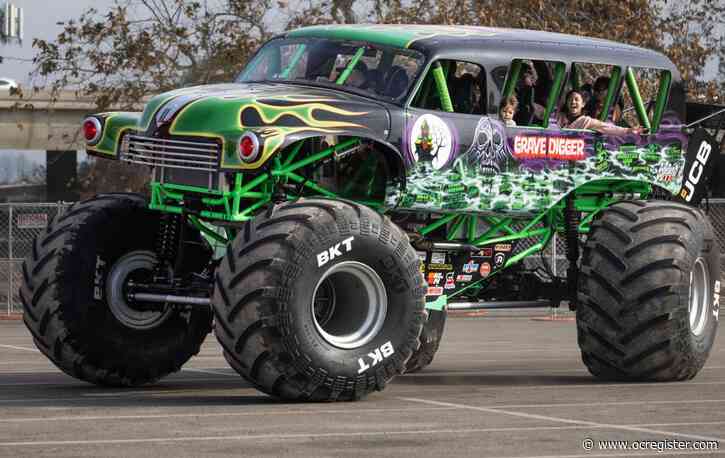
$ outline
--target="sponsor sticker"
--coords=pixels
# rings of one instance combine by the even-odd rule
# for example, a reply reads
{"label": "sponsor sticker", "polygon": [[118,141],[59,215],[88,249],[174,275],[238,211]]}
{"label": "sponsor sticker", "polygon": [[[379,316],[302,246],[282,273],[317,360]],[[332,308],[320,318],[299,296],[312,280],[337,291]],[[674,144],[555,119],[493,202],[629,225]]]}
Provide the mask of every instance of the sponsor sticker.
{"label": "sponsor sticker", "polygon": [[446,274],[446,281],[444,287],[444,289],[454,289],[455,287],[455,274],[452,272],[450,272]]}
{"label": "sponsor sticker", "polygon": [[433,264],[445,264],[446,262],[446,256],[445,252],[433,252],[431,255],[431,259],[430,263]]}
{"label": "sponsor sticker", "polygon": [[470,260],[462,266],[462,272],[468,274],[475,272],[478,270],[479,264],[475,263],[471,260]]}
{"label": "sponsor sticker", "polygon": [[438,286],[442,280],[444,275],[440,272],[429,272],[428,275],[428,282],[429,286]]}
{"label": "sponsor sticker", "polygon": [[456,281],[459,282],[468,282],[472,281],[472,275],[465,275],[461,274],[456,277]]}
{"label": "sponsor sticker", "polygon": [[510,244],[497,244],[494,246],[494,250],[498,252],[510,252],[512,249],[512,245]]}
{"label": "sponsor sticker", "polygon": [[444,291],[442,287],[429,287],[427,290],[426,296],[440,296],[444,293],[442,292]]}
{"label": "sponsor sticker", "polygon": [[496,267],[501,267],[504,263],[505,259],[505,255],[502,253],[496,253],[495,257],[494,258],[494,263]]}
{"label": "sponsor sticker", "polygon": [[488,277],[491,272],[492,268],[490,263],[486,262],[485,262],[480,265],[479,272],[479,273],[483,279],[484,278]]}
{"label": "sponsor sticker", "polygon": [[429,264],[428,266],[429,270],[448,271],[454,270],[452,264]]}
{"label": "sponsor sticker", "polygon": [[493,248],[488,247],[490,248],[484,248],[475,253],[472,257],[478,257],[489,258],[493,256]]}

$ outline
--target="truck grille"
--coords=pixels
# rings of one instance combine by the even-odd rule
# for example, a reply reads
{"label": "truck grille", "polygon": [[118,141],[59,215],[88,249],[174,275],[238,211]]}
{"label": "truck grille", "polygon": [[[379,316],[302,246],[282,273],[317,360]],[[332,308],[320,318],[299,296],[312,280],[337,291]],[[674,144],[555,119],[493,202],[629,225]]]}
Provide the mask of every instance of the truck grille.
{"label": "truck grille", "polygon": [[204,140],[196,141],[154,138],[135,135],[128,135],[128,147],[123,157],[124,161],[145,165],[160,167],[215,172],[219,157],[219,145],[215,142]]}
{"label": "truck grille", "polygon": [[149,166],[153,167],[153,179],[162,183],[180,184],[211,189],[218,187],[218,178],[217,167],[219,162],[220,150],[220,145],[212,140],[204,139],[173,139],[148,137],[137,135],[127,135],[122,139],[121,152],[121,159],[127,162]]}

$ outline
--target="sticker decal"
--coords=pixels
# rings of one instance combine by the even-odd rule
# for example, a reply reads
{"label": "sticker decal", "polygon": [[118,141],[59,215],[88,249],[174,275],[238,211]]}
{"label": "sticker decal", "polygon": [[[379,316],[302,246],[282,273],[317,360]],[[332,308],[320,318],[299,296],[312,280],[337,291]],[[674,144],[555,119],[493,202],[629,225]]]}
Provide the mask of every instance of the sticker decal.
{"label": "sticker decal", "polygon": [[489,276],[491,272],[492,268],[490,263],[486,262],[482,263],[479,270],[479,273],[483,279]]}
{"label": "sticker decal", "polygon": [[441,296],[443,293],[443,288],[441,287],[429,287],[427,290],[426,296]]}
{"label": "sticker decal", "polygon": [[359,366],[358,374],[362,374],[372,367],[374,367],[380,363],[385,359],[389,357],[394,354],[394,349],[392,343],[389,341],[379,347],[374,350],[374,351],[367,354],[367,358],[371,360],[369,365],[365,360],[365,357],[358,358],[358,362]]}
{"label": "sticker decal", "polygon": [[433,252],[431,255],[431,264],[445,264],[446,262],[446,257],[445,252]]}
{"label": "sticker decal", "polygon": [[468,274],[475,272],[478,270],[479,264],[475,263],[471,260],[468,261],[468,262],[463,265],[462,270],[463,273]]}
{"label": "sticker decal", "polygon": [[410,134],[409,142],[411,154],[416,162],[420,164],[430,164],[434,170],[440,169],[448,163],[453,151],[453,138],[450,130],[448,126],[442,119],[435,115],[431,114],[424,114],[417,119],[413,125]]}
{"label": "sticker decal", "polygon": [[428,275],[428,285],[432,287],[437,286],[439,286],[443,278],[443,273],[439,272],[429,272]]}
{"label": "sticker decal", "polygon": [[496,244],[494,248],[495,251],[500,252],[510,252],[512,249],[512,245],[510,244]]}
{"label": "sticker decal", "polygon": [[343,255],[343,251],[341,251],[341,247],[345,248],[344,252],[350,252],[351,250],[352,241],[354,240],[354,236],[352,236],[338,243],[322,252],[316,255],[318,267],[321,267],[334,259]]}
{"label": "sticker decal", "polygon": [[468,274],[470,275],[458,275],[456,278],[456,282],[468,282],[472,281],[472,275]]}
{"label": "sticker decal", "polygon": [[446,275],[446,281],[444,287],[446,290],[455,288],[455,273],[453,272],[448,272]]}
{"label": "sticker decal", "polygon": [[505,259],[505,255],[502,253],[496,253],[495,257],[494,258],[494,263],[497,268],[502,266],[504,263]]}

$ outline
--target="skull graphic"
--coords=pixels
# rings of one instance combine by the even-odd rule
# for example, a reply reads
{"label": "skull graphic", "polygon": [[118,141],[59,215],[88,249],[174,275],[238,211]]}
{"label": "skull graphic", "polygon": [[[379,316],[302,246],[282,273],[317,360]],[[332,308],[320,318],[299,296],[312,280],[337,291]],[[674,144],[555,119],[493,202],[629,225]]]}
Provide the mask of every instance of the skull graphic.
{"label": "skull graphic", "polygon": [[475,131],[473,141],[469,149],[464,155],[465,160],[470,168],[478,168],[483,175],[494,175],[501,172],[501,167],[509,157],[505,142],[505,136],[503,130],[499,125],[492,123],[488,117],[482,117],[478,122]]}

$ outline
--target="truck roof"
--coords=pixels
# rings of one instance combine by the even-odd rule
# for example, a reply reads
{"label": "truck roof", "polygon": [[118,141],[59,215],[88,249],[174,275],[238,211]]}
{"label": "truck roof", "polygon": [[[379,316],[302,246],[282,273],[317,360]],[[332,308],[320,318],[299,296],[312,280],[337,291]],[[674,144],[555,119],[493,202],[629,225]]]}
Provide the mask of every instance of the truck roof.
{"label": "truck roof", "polygon": [[374,44],[414,49],[429,54],[438,54],[443,51],[452,52],[459,51],[497,53],[512,53],[512,57],[553,60],[572,61],[588,58],[585,62],[619,63],[626,65],[662,68],[677,71],[667,56],[655,51],[608,40],[550,32],[530,30],[471,26],[415,25],[395,24],[355,24],[353,25],[326,25],[306,27],[286,32],[283,36],[292,38],[299,37],[312,37],[370,42]]}

